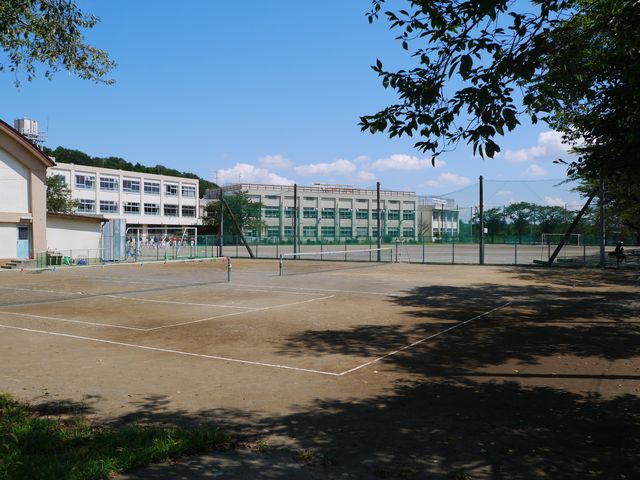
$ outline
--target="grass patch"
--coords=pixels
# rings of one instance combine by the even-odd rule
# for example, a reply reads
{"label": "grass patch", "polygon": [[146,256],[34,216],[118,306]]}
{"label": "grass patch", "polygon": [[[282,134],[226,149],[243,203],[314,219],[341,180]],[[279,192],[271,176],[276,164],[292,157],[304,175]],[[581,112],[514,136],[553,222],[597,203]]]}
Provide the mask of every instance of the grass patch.
{"label": "grass patch", "polygon": [[190,429],[132,425],[127,425],[120,428],[109,428],[91,425],[81,416],[74,416],[66,420],[41,417],[36,408],[17,402],[7,395],[0,394],[0,479],[54,479],[77,480],[106,479],[110,476],[130,469],[207,450],[228,442],[228,436],[214,427],[198,427]]}

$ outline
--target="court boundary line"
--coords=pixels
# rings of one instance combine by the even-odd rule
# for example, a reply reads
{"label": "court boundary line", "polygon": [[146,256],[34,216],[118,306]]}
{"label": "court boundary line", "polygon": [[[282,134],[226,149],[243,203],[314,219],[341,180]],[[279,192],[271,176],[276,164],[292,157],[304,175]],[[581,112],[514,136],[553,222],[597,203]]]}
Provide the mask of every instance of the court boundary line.
{"label": "court boundary line", "polygon": [[357,366],[339,373],[338,376],[343,376],[361,369],[388,358],[408,349],[456,329],[485,316],[512,304],[510,300],[504,304],[487,311],[474,317],[451,326],[441,331],[418,340],[393,351]]}
{"label": "court boundary line", "polygon": [[153,351],[215,360],[259,366],[319,374],[330,376],[339,376],[338,373],[290,366],[230,358],[221,356],[209,355],[170,349],[108,340],[69,334],[32,329],[21,327],[9,326],[0,324],[0,328],[4,328],[32,333],[36,333],[95,342],[99,343]]}
{"label": "court boundary line", "polygon": [[[487,311],[467,320],[458,323],[441,331],[423,338],[412,343],[350,369],[340,372],[331,372],[325,371],[264,362],[260,362],[213,355],[201,354],[157,347],[135,344],[57,332],[0,324],[0,328],[4,328],[31,333],[35,333],[88,341],[126,347],[181,355],[250,365],[304,372],[336,377],[342,377],[390,357],[408,349],[456,329],[485,316],[512,304],[514,302],[510,301],[504,304]],[[233,315],[252,312],[236,312],[230,315]],[[306,303],[307,301],[296,303]]]}
{"label": "court boundary line", "polygon": [[[44,320],[56,321],[86,325],[132,330],[145,333],[167,328],[177,327],[219,319],[234,316],[253,313],[259,311],[264,311],[298,305],[320,300],[332,298],[336,295],[329,295],[331,296],[318,297],[296,302],[285,303],[263,307],[235,307],[246,309],[242,311],[228,313],[172,324],[166,324],[148,328],[102,323],[71,319],[62,317],[53,317],[21,312],[13,312],[0,309],[0,316],[4,314],[27,317]],[[235,308],[233,307],[223,307],[215,305],[210,305],[220,308]],[[135,300],[137,299],[127,298],[129,300]],[[91,297],[95,299],[101,297]],[[194,304],[196,307],[201,305]]]}

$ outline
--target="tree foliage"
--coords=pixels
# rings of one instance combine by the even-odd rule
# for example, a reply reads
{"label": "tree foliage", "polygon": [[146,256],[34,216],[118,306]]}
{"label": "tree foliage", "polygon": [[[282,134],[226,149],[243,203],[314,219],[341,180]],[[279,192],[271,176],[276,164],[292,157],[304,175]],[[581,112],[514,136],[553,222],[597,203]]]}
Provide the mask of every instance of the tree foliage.
{"label": "tree foliage", "polygon": [[93,157],[81,151],[59,147],[53,150],[45,147],[44,151],[47,155],[55,158],[58,162],[106,168],[118,169],[127,171],[172,176],[195,179],[199,179],[199,185],[200,197],[202,198],[208,189],[217,188],[215,183],[201,178],[196,174],[188,172],[184,172],[161,165],[150,167],[145,166],[139,163],[134,164],[119,157]]}
{"label": "tree foliage", "polygon": [[[382,79],[383,86],[397,91],[399,102],[371,115],[361,117],[361,128],[373,132],[387,132],[390,137],[419,135],[415,147],[434,156],[456,147],[460,142],[469,143],[480,156],[492,157],[501,150],[495,138],[515,129],[524,114],[534,123],[542,120],[560,131],[577,147],[578,160],[569,165],[569,171],[588,175],[635,170],[640,154],[637,117],[640,110],[640,91],[637,73],[640,69],[639,10],[636,0],[535,0],[516,2],[509,0],[406,0],[406,8],[384,12],[391,28],[399,32],[397,38],[418,64],[414,67],[397,71],[387,70],[379,59],[372,68]],[[369,22],[378,19],[386,0],[372,0]]]}
{"label": "tree foliage", "polygon": [[50,79],[57,71],[64,69],[84,79],[109,84],[114,82],[106,76],[117,65],[109,57],[107,53],[86,43],[83,35],[84,31],[93,28],[99,21],[98,17],[82,12],[72,0],[1,0],[0,5],[0,49],[4,51],[4,55],[0,56],[0,71],[15,72],[16,85],[20,85],[20,74],[24,73],[29,81],[36,77],[37,66],[45,66],[44,76]]}
{"label": "tree foliage", "polygon": [[[264,222],[261,218],[261,214],[263,206],[261,202],[254,202],[249,199],[246,194],[241,192],[230,195],[224,197],[235,218],[243,232],[251,231],[258,235],[264,229]],[[205,216],[203,220],[205,226],[208,226],[218,233],[220,229],[220,205],[219,201],[211,201],[205,208]],[[239,233],[236,228],[228,211],[224,208],[224,235],[238,235]]]}
{"label": "tree foliage", "polygon": [[54,176],[47,177],[46,185],[47,189],[46,204],[48,212],[59,213],[74,213],[78,205],[78,201],[73,199],[72,199],[70,190],[62,178],[54,175]]}

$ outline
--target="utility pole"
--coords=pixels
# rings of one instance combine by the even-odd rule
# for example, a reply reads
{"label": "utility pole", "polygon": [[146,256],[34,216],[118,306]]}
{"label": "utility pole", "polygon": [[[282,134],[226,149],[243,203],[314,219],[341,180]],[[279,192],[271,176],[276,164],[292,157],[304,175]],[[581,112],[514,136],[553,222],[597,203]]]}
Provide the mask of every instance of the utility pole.
{"label": "utility pole", "polygon": [[380,196],[380,182],[377,182],[377,250],[377,261],[380,262],[381,260],[381,219]]}
{"label": "utility pole", "polygon": [[484,266],[484,241],[485,243],[484,234],[484,215],[483,192],[483,176],[479,176],[479,225],[480,229],[479,246],[479,264]]}
{"label": "utility pole", "polygon": [[293,248],[294,258],[297,258],[296,253],[298,252],[297,245],[297,207],[297,184],[294,184],[294,195],[293,201],[294,199],[293,214]]}

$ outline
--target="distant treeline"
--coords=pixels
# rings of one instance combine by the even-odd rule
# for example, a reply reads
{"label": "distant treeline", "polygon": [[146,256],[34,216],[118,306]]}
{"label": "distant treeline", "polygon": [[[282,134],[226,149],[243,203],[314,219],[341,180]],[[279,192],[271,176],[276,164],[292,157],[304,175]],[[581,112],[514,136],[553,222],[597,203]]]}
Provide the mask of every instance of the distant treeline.
{"label": "distant treeline", "polygon": [[202,179],[198,175],[169,168],[162,165],[158,165],[151,167],[145,166],[139,163],[134,164],[118,157],[109,157],[103,158],[97,157],[93,157],[83,152],[58,146],[55,150],[44,147],[44,152],[49,156],[54,157],[57,162],[105,168],[117,169],[136,172],[181,177],[195,179],[199,179],[199,187],[200,197],[203,197],[207,189],[217,188],[217,185],[213,182]]}

